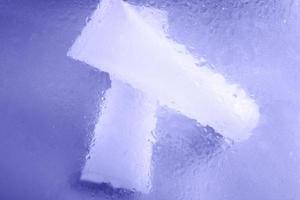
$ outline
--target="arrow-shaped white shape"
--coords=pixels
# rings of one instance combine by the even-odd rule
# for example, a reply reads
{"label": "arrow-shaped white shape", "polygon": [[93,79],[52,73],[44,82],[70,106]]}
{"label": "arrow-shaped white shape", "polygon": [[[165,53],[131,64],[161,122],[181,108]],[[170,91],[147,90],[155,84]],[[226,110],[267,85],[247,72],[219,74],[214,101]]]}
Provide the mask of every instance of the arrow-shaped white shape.
{"label": "arrow-shaped white shape", "polygon": [[[199,61],[188,52],[185,47],[169,39],[163,27],[168,24],[163,12],[155,9],[135,7],[120,0],[103,0],[100,7],[95,11],[90,20],[68,53],[69,56],[105,71],[109,72],[112,78],[112,89],[108,92],[106,101],[108,105],[100,119],[95,132],[96,141],[95,145],[91,150],[92,159],[88,160],[83,173],[83,179],[99,182],[109,182],[118,187],[133,188],[139,191],[147,192],[151,181],[149,177],[151,166],[152,143],[144,141],[152,141],[150,132],[155,129],[155,106],[157,101],[161,106],[166,106],[180,112],[188,117],[196,120],[203,125],[209,125],[225,137],[238,141],[246,139],[250,136],[252,129],[256,127],[259,117],[259,109],[255,102],[238,85],[228,83],[221,74],[214,72],[207,66],[199,66]],[[142,95],[148,105],[142,103],[137,106],[133,106],[138,100],[136,94]],[[137,113],[135,109],[148,111],[140,113],[142,117],[131,116],[129,109]],[[132,105],[124,104],[122,97],[127,98],[128,93],[132,101]],[[114,152],[119,147],[121,152],[116,154],[114,159],[109,159],[110,152]],[[118,108],[126,120],[118,119],[118,112],[113,108]],[[140,134],[144,136],[138,139],[130,140]],[[111,124],[120,125],[118,130]],[[126,174],[129,170],[138,172]],[[125,158],[126,162],[118,162]],[[128,92],[122,93],[123,88]],[[137,181],[139,176],[144,178]],[[121,86],[126,83],[127,87]],[[148,149],[143,152],[142,148]],[[153,106],[149,106],[151,101]],[[100,174],[96,179],[96,174]],[[142,124],[146,124],[143,128]]]}

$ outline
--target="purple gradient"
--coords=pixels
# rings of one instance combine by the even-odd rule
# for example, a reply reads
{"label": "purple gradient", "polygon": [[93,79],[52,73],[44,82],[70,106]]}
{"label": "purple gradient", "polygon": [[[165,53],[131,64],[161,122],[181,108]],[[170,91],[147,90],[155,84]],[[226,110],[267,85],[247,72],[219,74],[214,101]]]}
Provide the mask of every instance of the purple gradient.
{"label": "purple gradient", "polygon": [[[182,116],[168,111],[160,121],[160,134],[155,156],[157,176],[154,181],[159,186],[149,197],[127,191],[113,189],[107,185],[95,185],[78,181],[86,156],[99,109],[98,103],[103,93],[110,85],[109,75],[67,57],[66,53],[86,23],[86,18],[91,14],[98,4],[97,0],[26,0],[0,0],[0,157],[0,200],[42,200],[137,199],[174,199],[184,197],[188,199],[223,200],[300,200],[300,78],[300,44],[299,1],[273,1],[263,0],[257,5],[249,1],[240,1],[243,6],[235,7],[233,1],[200,1],[196,4],[185,4],[186,1],[156,1],[152,6],[161,7],[169,11],[171,20],[170,29],[172,37],[187,45],[197,54],[202,55],[215,66],[216,70],[222,73],[232,81],[240,83],[257,101],[261,109],[262,118],[259,125],[249,140],[228,149],[221,137],[212,130],[205,132],[205,128]],[[184,173],[186,165],[197,162],[205,166],[199,179],[185,179]],[[215,162],[208,162],[208,157],[217,153]],[[144,0],[135,2],[144,5]],[[197,11],[192,6],[199,6]],[[227,150],[220,152],[219,148]]]}

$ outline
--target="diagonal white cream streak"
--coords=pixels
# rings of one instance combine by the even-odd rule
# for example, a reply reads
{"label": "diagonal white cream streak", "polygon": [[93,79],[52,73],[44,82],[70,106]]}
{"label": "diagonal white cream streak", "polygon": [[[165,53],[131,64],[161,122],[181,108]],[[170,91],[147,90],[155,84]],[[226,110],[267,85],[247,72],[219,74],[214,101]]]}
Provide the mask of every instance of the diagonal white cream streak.
{"label": "diagonal white cream streak", "polygon": [[[114,81],[118,80],[131,86],[137,92],[143,94],[161,105],[175,110],[188,117],[196,120],[203,125],[209,125],[222,135],[236,141],[246,140],[259,121],[259,109],[255,101],[248,96],[245,91],[236,84],[228,83],[222,75],[213,71],[207,66],[199,65],[199,60],[189,53],[184,46],[172,41],[168,36],[164,27],[168,27],[166,13],[155,9],[136,7],[120,0],[103,0],[92,16],[90,20],[68,53],[72,58],[79,60],[109,73]],[[117,169],[114,174],[104,180],[126,188],[139,188],[136,190],[147,191],[132,180],[132,184],[120,184],[112,179],[117,178],[122,178],[122,174]],[[94,165],[108,161],[108,165],[115,165],[105,156],[95,161]],[[145,158],[139,162],[151,162],[150,152],[145,151]],[[140,173],[145,175],[150,170],[142,166]],[[113,150],[109,148],[96,153],[106,154]],[[115,105],[122,104],[123,99],[119,98],[119,101],[114,101]],[[133,132],[133,138],[139,130],[127,129]],[[140,145],[133,145],[137,152]],[[134,119],[129,123],[140,123]],[[156,120],[148,118],[150,124]],[[111,130],[106,129],[106,134],[110,134]],[[149,136],[148,132],[139,134]],[[125,168],[130,166],[131,159]],[[140,108],[132,107],[133,111]],[[109,112],[113,112],[113,105]],[[106,175],[102,170],[102,177]],[[134,157],[138,160],[142,157]],[[93,161],[87,161],[87,165]],[[120,122],[116,121],[116,126]],[[130,135],[129,131],[125,133]]]}

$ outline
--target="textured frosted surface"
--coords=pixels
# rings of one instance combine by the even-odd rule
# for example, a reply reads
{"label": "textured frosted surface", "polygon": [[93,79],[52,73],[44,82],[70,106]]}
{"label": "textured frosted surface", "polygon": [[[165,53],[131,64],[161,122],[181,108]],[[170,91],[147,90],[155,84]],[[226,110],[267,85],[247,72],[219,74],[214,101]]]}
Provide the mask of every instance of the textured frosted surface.
{"label": "textured frosted surface", "polygon": [[300,7],[299,0],[290,1],[270,0],[201,0],[197,1],[171,0],[129,0],[132,4],[159,9],[168,14],[168,37],[177,42],[186,46],[187,50],[199,60],[203,58],[209,63],[213,71],[223,75],[227,82],[239,84],[260,108],[260,120],[250,137],[243,142],[232,144],[225,142],[223,137],[212,129],[170,109],[159,108],[156,126],[156,142],[152,150],[153,167],[152,190],[146,195],[121,189],[114,189],[106,184],[93,184],[80,179],[94,135],[94,129],[101,116],[103,98],[113,83],[109,74],[98,70],[88,65],[70,58],[66,54],[89,21],[99,2],[92,0],[83,1],[79,0],[16,0],[12,1],[0,0],[0,156],[0,200],[93,200],[97,199],[182,200],[296,200],[300,199],[300,138],[299,134],[300,114],[300,67]]}

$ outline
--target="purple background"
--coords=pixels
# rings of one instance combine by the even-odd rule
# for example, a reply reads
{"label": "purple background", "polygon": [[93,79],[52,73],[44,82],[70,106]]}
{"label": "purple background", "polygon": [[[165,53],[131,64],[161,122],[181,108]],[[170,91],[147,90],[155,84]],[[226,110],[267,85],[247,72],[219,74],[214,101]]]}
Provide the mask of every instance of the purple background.
{"label": "purple background", "polygon": [[[203,56],[231,81],[240,83],[256,100],[261,110],[261,122],[249,140],[228,149],[226,145],[224,152],[215,151],[223,143],[212,130],[212,136],[203,134],[203,127],[199,127],[192,121],[168,111],[160,121],[161,135],[155,155],[157,177],[154,181],[158,186],[151,195],[145,196],[120,190],[114,190],[106,185],[94,185],[78,181],[99,108],[98,105],[103,91],[109,87],[110,82],[108,73],[100,72],[87,65],[72,60],[66,56],[67,51],[86,23],[86,19],[97,6],[97,0],[0,0],[0,188],[0,200],[58,200],[101,199],[154,199],[257,200],[300,200],[300,194],[300,82],[299,78],[300,62],[300,12],[298,0],[292,1],[274,1],[268,0],[244,1],[148,1],[153,6],[166,9],[169,13],[171,37],[187,45],[197,55]],[[183,171],[183,176],[178,176],[176,165],[180,166],[180,172],[196,160],[206,169],[189,178]],[[205,160],[215,152],[219,153],[213,163]],[[136,2],[145,5],[145,0]]]}

